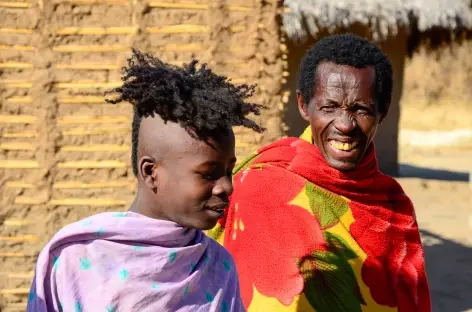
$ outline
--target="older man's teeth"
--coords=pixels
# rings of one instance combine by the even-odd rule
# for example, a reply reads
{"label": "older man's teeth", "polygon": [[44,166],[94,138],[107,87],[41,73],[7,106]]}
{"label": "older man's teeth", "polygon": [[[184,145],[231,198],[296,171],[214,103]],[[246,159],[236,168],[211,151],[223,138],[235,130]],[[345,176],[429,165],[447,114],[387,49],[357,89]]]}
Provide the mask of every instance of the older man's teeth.
{"label": "older man's teeth", "polygon": [[358,143],[357,141],[355,142],[349,143],[341,142],[333,140],[330,140],[329,143],[333,148],[344,151],[350,151],[357,147]]}

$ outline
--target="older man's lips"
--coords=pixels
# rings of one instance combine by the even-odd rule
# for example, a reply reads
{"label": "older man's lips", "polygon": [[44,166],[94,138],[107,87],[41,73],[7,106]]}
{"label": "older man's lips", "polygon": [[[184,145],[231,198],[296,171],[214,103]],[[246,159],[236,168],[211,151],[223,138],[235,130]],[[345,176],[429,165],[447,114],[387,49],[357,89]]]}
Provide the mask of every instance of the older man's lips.
{"label": "older man's lips", "polygon": [[353,150],[359,145],[359,141],[345,142],[343,142],[335,140],[329,140],[329,145],[333,148],[337,150],[348,152]]}

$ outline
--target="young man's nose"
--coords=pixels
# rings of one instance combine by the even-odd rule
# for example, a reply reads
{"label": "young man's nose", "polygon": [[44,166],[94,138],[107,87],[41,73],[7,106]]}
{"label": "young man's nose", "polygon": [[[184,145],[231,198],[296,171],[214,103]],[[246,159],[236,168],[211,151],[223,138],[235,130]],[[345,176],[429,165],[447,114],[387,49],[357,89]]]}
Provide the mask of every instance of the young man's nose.
{"label": "young man's nose", "polygon": [[233,192],[232,177],[230,176],[225,176],[218,180],[218,181],[213,189],[213,195],[219,196],[224,195],[229,197]]}

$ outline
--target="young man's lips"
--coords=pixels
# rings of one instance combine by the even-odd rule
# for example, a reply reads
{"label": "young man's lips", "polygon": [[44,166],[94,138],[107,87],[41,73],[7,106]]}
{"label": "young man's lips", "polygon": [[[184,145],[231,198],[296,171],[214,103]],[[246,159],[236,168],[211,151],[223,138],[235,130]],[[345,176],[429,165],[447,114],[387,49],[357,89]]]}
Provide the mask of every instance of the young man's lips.
{"label": "young man's lips", "polygon": [[222,211],[226,209],[227,207],[228,209],[229,203],[220,203],[222,204],[211,205],[213,206],[208,206],[207,209],[215,211]]}

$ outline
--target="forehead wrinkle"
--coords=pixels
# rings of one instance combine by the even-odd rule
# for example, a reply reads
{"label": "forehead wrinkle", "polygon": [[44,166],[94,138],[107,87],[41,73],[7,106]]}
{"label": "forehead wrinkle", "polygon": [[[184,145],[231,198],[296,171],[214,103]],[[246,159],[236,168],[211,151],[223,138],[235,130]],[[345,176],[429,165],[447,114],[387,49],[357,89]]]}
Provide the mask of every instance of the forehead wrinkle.
{"label": "forehead wrinkle", "polygon": [[343,76],[345,76],[345,83],[346,89],[360,89],[361,85],[361,80],[358,76],[357,78],[353,73],[347,73]]}
{"label": "forehead wrinkle", "polygon": [[341,88],[343,84],[343,78],[341,74],[337,72],[333,72],[325,74],[328,75],[326,85],[331,88]]}
{"label": "forehead wrinkle", "polygon": [[326,87],[327,84],[326,83],[323,78],[324,75],[326,70],[322,63],[316,68],[316,72],[315,72],[313,84],[315,85],[315,89],[321,88],[322,87]]}
{"label": "forehead wrinkle", "polygon": [[320,91],[324,89],[324,91],[329,93],[333,92],[337,92],[343,89],[342,75],[338,67],[333,68],[332,64],[328,62],[328,63],[321,63],[317,70],[317,82],[315,87]]}

